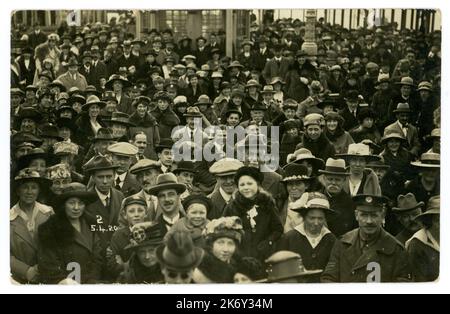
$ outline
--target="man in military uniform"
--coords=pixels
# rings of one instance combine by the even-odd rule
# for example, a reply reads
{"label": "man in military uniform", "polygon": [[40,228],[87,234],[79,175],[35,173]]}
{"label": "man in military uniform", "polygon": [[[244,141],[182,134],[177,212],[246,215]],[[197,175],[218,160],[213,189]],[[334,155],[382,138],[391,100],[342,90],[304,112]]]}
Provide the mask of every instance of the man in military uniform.
{"label": "man in military uniform", "polygon": [[385,217],[385,204],[388,200],[383,197],[371,195],[359,195],[352,198],[356,206],[355,214],[359,227],[343,236],[340,240],[336,242],[331,254],[330,260],[321,278],[321,282],[405,282],[411,280],[411,276],[407,254],[403,246],[391,235],[382,228]]}

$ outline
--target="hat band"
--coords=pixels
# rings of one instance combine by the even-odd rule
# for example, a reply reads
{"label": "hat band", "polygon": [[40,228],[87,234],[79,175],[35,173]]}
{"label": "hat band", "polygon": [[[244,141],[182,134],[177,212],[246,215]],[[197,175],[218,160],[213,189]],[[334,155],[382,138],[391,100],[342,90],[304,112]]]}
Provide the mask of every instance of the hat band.
{"label": "hat band", "polygon": [[305,272],[304,266],[302,264],[301,260],[297,258],[295,258],[279,263],[270,265],[268,271],[269,275],[268,277],[269,281],[271,280],[275,280],[279,278],[285,278],[294,277],[301,274]]}
{"label": "hat band", "polygon": [[284,178],[284,181],[296,181],[307,180],[312,179],[309,176],[305,175],[294,175],[292,176],[291,176]]}
{"label": "hat band", "polygon": [[307,208],[320,208],[329,209],[330,207],[329,203],[327,200],[323,199],[315,198],[317,199],[313,199],[309,200],[305,206]]}
{"label": "hat band", "polygon": [[339,167],[327,166],[325,169],[325,171],[329,172],[346,173],[346,169],[344,168]]}
{"label": "hat band", "polygon": [[422,160],[421,163],[424,164],[436,165],[440,165],[440,160]]}

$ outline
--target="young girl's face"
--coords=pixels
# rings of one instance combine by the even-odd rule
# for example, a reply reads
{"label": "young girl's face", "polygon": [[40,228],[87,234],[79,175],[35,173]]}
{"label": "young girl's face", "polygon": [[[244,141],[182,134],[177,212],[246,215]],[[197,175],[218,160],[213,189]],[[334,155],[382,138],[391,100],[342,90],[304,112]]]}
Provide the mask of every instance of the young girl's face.
{"label": "young girl's face", "polygon": [[293,109],[286,109],[284,112],[286,117],[288,120],[293,119],[295,119],[296,111]]}
{"label": "young girl's face", "polygon": [[193,204],[186,210],[186,214],[189,221],[194,227],[198,227],[202,226],[206,223],[207,217],[207,209],[204,205],[200,204]]}
{"label": "young girl's face", "polygon": [[252,177],[248,176],[244,176],[239,179],[239,181],[238,188],[240,193],[246,198],[251,199],[257,195],[258,191],[258,185],[257,183]]}
{"label": "young girl's face", "polygon": [[289,136],[294,136],[294,137],[299,135],[299,130],[296,128],[292,128],[288,130],[287,129],[287,134],[291,135]]}
{"label": "young girl's face", "polygon": [[138,204],[132,204],[128,206],[127,207],[125,213],[125,217],[130,226],[133,226],[139,223],[145,222],[144,221],[146,213],[146,210],[145,206]]}

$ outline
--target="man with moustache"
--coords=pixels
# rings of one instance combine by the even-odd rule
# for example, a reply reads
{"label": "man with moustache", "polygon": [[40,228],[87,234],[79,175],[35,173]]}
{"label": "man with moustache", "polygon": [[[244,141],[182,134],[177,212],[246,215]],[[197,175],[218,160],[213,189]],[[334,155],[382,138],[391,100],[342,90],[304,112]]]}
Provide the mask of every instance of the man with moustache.
{"label": "man with moustache", "polygon": [[223,213],[226,206],[232,199],[234,194],[237,189],[234,179],[234,177],[238,170],[244,166],[244,164],[238,160],[230,158],[224,158],[214,163],[208,171],[215,176],[217,181],[217,185],[213,193],[212,193],[207,197],[212,201],[213,207],[208,213],[208,219],[210,220],[217,219],[223,216]]}
{"label": "man with moustache", "polygon": [[324,187],[323,194],[326,195],[330,202],[330,206],[337,214],[327,217],[328,227],[333,234],[337,237],[339,237],[357,227],[357,223],[354,214],[355,206],[350,195],[344,191],[344,186],[348,176],[351,175],[347,171],[344,159],[330,159],[327,160],[325,170],[319,170],[319,173],[323,176],[319,179]]}
{"label": "man with moustache", "polygon": [[158,201],[158,208],[155,220],[160,226],[161,234],[165,236],[168,232],[177,221],[185,215],[181,204],[180,197],[186,190],[186,185],[178,183],[177,177],[172,173],[166,173],[158,176],[156,181],[156,185],[150,188],[148,192],[152,195],[157,197]]}
{"label": "man with moustache", "polygon": [[411,273],[408,260],[408,256],[403,245],[387,232],[382,227],[385,217],[387,199],[381,196],[371,195],[358,195],[352,198],[356,205],[355,217],[360,227],[346,234],[339,240],[335,244],[331,254],[330,260],[321,278],[321,282],[331,283],[362,282],[407,282],[411,280]]}
{"label": "man with moustache", "polygon": [[422,228],[422,227],[415,218],[421,214],[422,214],[422,209],[425,205],[425,202],[417,202],[416,197],[411,193],[404,195],[399,195],[397,201],[397,206],[392,209],[393,213],[396,215],[397,219],[403,227],[403,229],[400,233],[396,235],[396,239],[404,245],[405,245],[408,240],[412,238],[414,234]]}

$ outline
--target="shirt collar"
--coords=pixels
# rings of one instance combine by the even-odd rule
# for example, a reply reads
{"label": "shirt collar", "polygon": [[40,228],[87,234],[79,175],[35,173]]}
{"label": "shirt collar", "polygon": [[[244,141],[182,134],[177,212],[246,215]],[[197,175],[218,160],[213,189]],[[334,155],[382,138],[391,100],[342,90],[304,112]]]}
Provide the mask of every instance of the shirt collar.
{"label": "shirt collar", "polygon": [[116,181],[118,176],[119,177],[121,181],[121,182],[125,181],[125,179],[128,173],[126,172],[124,172],[124,173],[120,175],[116,175]]}
{"label": "shirt collar", "polygon": [[227,203],[229,203],[231,200],[232,199],[232,195],[228,194],[221,188],[220,187],[219,191],[222,197],[226,202]]}
{"label": "shirt collar", "polygon": [[[325,226],[323,226],[320,235],[317,237],[313,239],[316,239],[318,243],[323,237],[332,232]],[[304,222],[294,228],[296,230],[301,234],[308,238],[310,238],[305,231]]]}
{"label": "shirt collar", "polygon": [[102,202],[103,202],[107,199],[105,198],[110,198],[111,193],[110,189],[107,195],[104,194],[100,192],[97,188],[96,186],[95,189],[97,193],[97,194]]}
{"label": "shirt collar", "polygon": [[162,216],[163,220],[172,225],[176,223],[180,218],[180,214],[178,213],[175,217],[171,219],[171,218],[168,217],[163,214]]}

